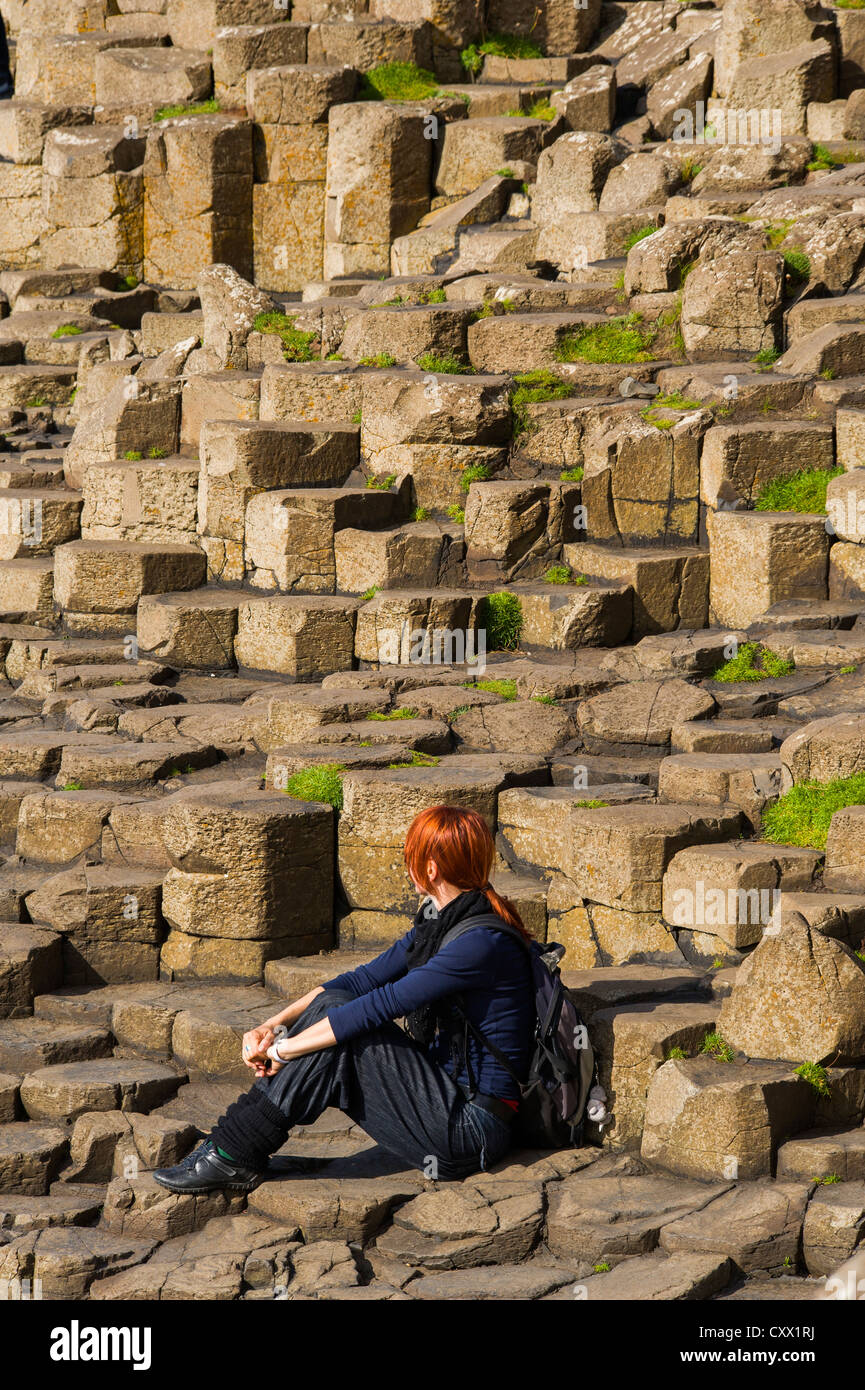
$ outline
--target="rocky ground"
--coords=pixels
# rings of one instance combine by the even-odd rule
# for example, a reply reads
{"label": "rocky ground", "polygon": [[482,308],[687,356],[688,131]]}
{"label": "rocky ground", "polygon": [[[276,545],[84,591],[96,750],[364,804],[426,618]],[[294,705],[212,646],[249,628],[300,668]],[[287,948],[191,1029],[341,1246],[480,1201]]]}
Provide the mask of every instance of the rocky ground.
{"label": "rocky ground", "polygon": [[[781,0],[585,0],[285,0],[4,0],[16,67],[16,98],[0,103],[0,827],[0,1281],[39,1280],[46,1299],[813,1299],[865,1238],[865,312],[865,5]],[[402,867],[403,835],[417,810],[444,801],[478,808],[497,832],[497,886],[516,900],[533,934],[565,945],[564,976],[587,1022],[614,1119],[579,1151],[517,1154],[493,1172],[451,1185],[399,1167],[338,1113],[294,1134],[250,1199],[173,1197],[150,1174],[187,1153],[240,1088],[239,1035],[284,1000],[375,954],[407,929],[414,905]]]}

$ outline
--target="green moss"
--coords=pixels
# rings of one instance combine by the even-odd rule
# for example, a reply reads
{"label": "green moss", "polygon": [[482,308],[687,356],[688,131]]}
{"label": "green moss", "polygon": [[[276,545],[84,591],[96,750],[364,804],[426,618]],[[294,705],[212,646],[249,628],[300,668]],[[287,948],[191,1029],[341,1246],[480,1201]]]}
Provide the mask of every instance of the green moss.
{"label": "green moss", "polygon": [[426,522],[430,517],[431,513],[428,509],[422,506],[418,506],[414,508],[412,515],[412,520],[416,523]]}
{"label": "green moss", "polygon": [[[785,219],[778,223],[769,224],[765,232],[767,246],[771,249],[778,249],[782,244],[786,238],[793,224],[793,219]],[[751,219],[742,219],[746,221]]]}
{"label": "green moss", "polygon": [[625,317],[612,318],[606,323],[588,325],[563,336],[556,353],[557,360],[564,362],[610,363],[619,362],[625,363],[654,360],[655,356],[651,349],[656,330],[643,327],[639,315],[632,314]]}
{"label": "green moss", "polygon": [[626,237],[623,244],[624,253],[627,254],[634,246],[654,233],[658,228],[656,224],[646,224],[641,228],[633,232]]}
{"label": "green moss", "polygon": [[559,564],[550,567],[544,575],[544,581],[551,584],[560,585],[588,585],[588,578],[582,574],[575,574],[569,565]]}
{"label": "green moss", "polygon": [[153,120],[158,122],[176,117],[217,113],[220,109],[220,103],[213,98],[202,102],[170,105],[159,108],[154,114]]}
{"label": "green moss", "polygon": [[517,684],[515,679],[489,679],[465,682],[464,687],[496,694],[506,701],[515,701],[517,697]]}
{"label": "green moss", "polygon": [[683,182],[688,183],[692,182],[703,169],[703,164],[689,157],[684,160],[681,166],[680,171]]}
{"label": "green moss", "polygon": [[776,363],[781,355],[780,349],[775,348],[770,348],[759,351],[751,361],[760,368],[766,368],[770,367]]}
{"label": "green moss", "polygon": [[810,171],[830,170],[848,164],[863,161],[863,152],[861,147],[832,153],[825,145],[817,143],[812,146],[812,158],[806,167]]}
{"label": "green moss", "polygon": [[514,438],[534,431],[538,426],[529,420],[527,409],[528,405],[566,398],[572,395],[573,389],[570,383],[548,370],[539,369],[533,371],[517,374],[514,378],[514,386],[511,391],[510,396]]}
{"label": "green moss", "polygon": [[341,361],[345,360],[344,356],[338,352],[335,351],[327,354],[325,360],[328,361]]}
{"label": "green moss", "polygon": [[358,410],[351,416],[351,423],[356,424],[361,424],[362,420],[362,410]]}
{"label": "green moss", "polygon": [[[833,1185],[841,1182],[842,1180],[838,1174],[832,1173],[813,1177],[811,1181],[819,1185]],[[865,0],[863,0],[863,5],[865,5]]]}
{"label": "green moss", "polygon": [[377,368],[389,368],[396,365],[397,359],[389,353],[385,352],[381,352],[377,354],[359,359],[359,365]]}
{"label": "green moss", "polygon": [[335,763],[318,765],[301,770],[289,777],[284,790],[287,795],[293,798],[330,804],[337,810],[341,810],[343,805],[343,791],[342,778],[346,769],[344,765]]}
{"label": "green moss", "polygon": [[472,707],[468,705],[464,704],[456,707],[448,712],[447,718],[450,720],[454,720],[469,712]]}
{"label": "green moss", "polygon": [[839,467],[834,469],[821,469],[801,470],[784,478],[774,479],[762,488],[755,503],[755,510],[775,512],[784,511],[824,514],[827,509],[827,488],[830,480],[841,475],[845,470]]}
{"label": "green moss", "polygon": [[153,460],[166,458],[168,455],[168,450],[154,446],[148,452],[148,458]]}
{"label": "green moss", "polygon": [[504,178],[514,178],[513,171],[510,167],[504,167],[494,171],[495,175]]}
{"label": "green moss", "polygon": [[25,408],[41,408],[49,405],[46,397],[40,395],[29,399],[25,403]]}
{"label": "green moss", "polygon": [[252,329],[263,334],[275,334],[281,339],[284,360],[294,362],[302,362],[316,360],[312,347],[317,338],[316,333],[297,330],[293,317],[279,311],[270,311],[256,315]]}
{"label": "green moss", "polygon": [[518,108],[511,109],[506,112],[507,117],[519,117],[537,119],[548,121],[554,120],[558,114],[550,102],[544,98],[538,98],[525,110]]}
{"label": "green moss", "polygon": [[770,649],[756,642],[746,642],[740,646],[736,655],[713,673],[713,680],[724,683],[755,682],[771,678],[778,678],[791,674],[795,668],[794,663],[783,659]]}
{"label": "green moss", "polygon": [[763,839],[768,842],[824,850],[832,816],[838,811],[848,806],[865,804],[865,773],[856,773],[851,776],[826,782],[804,781],[795,785],[775,802],[765,808],[762,814]]}
{"label": "green moss", "polygon": [[418,297],[418,303],[423,304],[443,303],[447,301],[447,295],[445,289],[440,287],[429,291],[421,291]]}
{"label": "green moss", "polygon": [[828,1074],[825,1068],[821,1064],[813,1062],[804,1062],[794,1069],[794,1074],[813,1088],[819,1096],[827,1097],[831,1094]]}
{"label": "green moss", "polygon": [[361,601],[366,602],[371,601],[377,594],[380,590],[380,586],[376,585],[373,585],[364,592],[361,596]]}
{"label": "green moss", "polygon": [[486,629],[488,650],[514,650],[518,648],[522,632],[523,622],[522,608],[518,596],[507,592],[498,592],[486,596],[481,605],[481,627]]}
{"label": "green moss", "polygon": [[666,1054],[665,1061],[686,1059],[687,1055],[681,1047],[673,1046]]}
{"label": "green moss", "polygon": [[811,266],[810,259],[802,250],[791,249],[782,253],[785,265],[788,280],[794,285],[806,283],[811,277]]}
{"label": "green moss", "polygon": [[376,721],[387,721],[413,719],[417,716],[417,712],[414,708],[408,707],[399,707],[395,710],[388,713],[375,712],[366,716],[367,720]]}
{"label": "green moss", "polygon": [[395,484],[397,474],[390,474],[380,479],[373,476],[368,477],[366,481],[366,485],[367,489],[388,490]]}
{"label": "green moss", "polygon": [[598,799],[582,799],[576,801],[572,804],[578,807],[593,809],[608,807],[610,803],[604,800]]}
{"label": "green moss", "polygon": [[446,513],[450,520],[459,525],[465,525],[465,508],[457,504],[453,504],[447,507]]}
{"label": "green moss", "polygon": [[611,1271],[611,1265],[606,1261],[602,1261],[592,1265],[593,1273],[597,1274]]}
{"label": "green moss", "polygon": [[843,675],[854,674],[858,669],[856,665],[851,665],[840,668],[839,674]]}
{"label": "green moss", "polygon": [[118,291],[122,290],[131,291],[138,287],[140,283],[139,279],[135,274],[131,273],[123,277],[118,283]]}
{"label": "green moss", "polygon": [[473,482],[480,482],[487,481],[490,476],[490,468],[488,464],[482,463],[467,466],[463,469],[460,480],[460,487],[463,492],[468,493]]}
{"label": "green moss", "polygon": [[557,700],[552,696],[548,694],[541,695],[535,695],[530,698],[536,702],[552,706],[557,706]]}
{"label": "green moss", "polygon": [[672,409],[682,411],[690,411],[702,409],[703,405],[701,401],[684,396],[680,391],[655,397],[653,402],[641,413],[645,416],[649,415],[652,411],[660,409]]}
{"label": "green moss", "polygon": [[463,49],[460,56],[463,68],[470,74],[475,75],[482,69],[484,56],[500,56],[508,58],[525,59],[539,58],[543,56],[539,46],[528,38],[500,33],[490,33],[481,44],[472,44]]}
{"label": "green moss", "polygon": [[560,481],[569,482],[578,482],[582,481],[584,474],[584,466],[578,466],[570,469],[562,470],[559,475]]}
{"label": "green moss", "polygon": [[427,352],[420,355],[416,360],[417,366],[422,370],[433,373],[448,374],[474,374],[474,368],[464,363],[457,357],[452,354],[438,355],[431,352]]}
{"label": "green moss", "polygon": [[388,765],[389,769],[398,769],[416,767],[434,767],[438,765],[440,761],[439,757],[420,752],[416,750],[412,750],[409,760],[395,762]]}
{"label": "green moss", "polygon": [[143,456],[142,452],[137,450],[127,450],[124,454],[124,459],[128,461],[138,461],[142,460]]}
{"label": "green moss", "polygon": [[59,789],[67,791],[75,791],[84,789],[84,783],[78,780],[70,780],[65,783],[65,785]]}
{"label": "green moss", "polygon": [[438,93],[439,82],[433,73],[410,62],[395,61],[377,65],[364,74],[357,100],[380,100],[401,102],[422,101]]}
{"label": "green moss", "polygon": [[55,329],[51,335],[52,339],[61,339],[65,337],[81,335],[84,331],[79,327],[72,324],[64,324]]}
{"label": "green moss", "polygon": [[701,1046],[701,1053],[713,1056],[716,1060],[729,1063],[735,1059],[733,1050],[720,1033],[713,1031],[706,1035]]}

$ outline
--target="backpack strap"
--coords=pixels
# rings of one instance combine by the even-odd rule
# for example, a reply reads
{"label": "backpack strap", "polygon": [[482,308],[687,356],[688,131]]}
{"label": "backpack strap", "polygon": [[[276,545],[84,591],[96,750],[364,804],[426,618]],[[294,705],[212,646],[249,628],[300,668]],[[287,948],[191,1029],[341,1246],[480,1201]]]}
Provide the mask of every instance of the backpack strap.
{"label": "backpack strap", "polygon": [[492,912],[470,916],[464,919],[447,932],[438,949],[442,949],[456,939],[475,927],[482,926],[499,931],[519,941],[522,946],[531,953],[531,946],[519,931]]}
{"label": "backpack strap", "polygon": [[[493,913],[473,915],[464,919],[448,932],[442,940],[439,950],[469,931],[479,926],[497,930],[519,941],[531,955],[531,946],[518,930]],[[455,1005],[456,1011],[462,1016],[466,1035],[470,1031],[479,1043],[489,1051],[520,1089],[522,1095],[526,1085],[520,1079],[507,1058],[470,1020],[463,1009]],[[466,1063],[471,1095],[477,1091],[471,1070],[466,1047]]]}

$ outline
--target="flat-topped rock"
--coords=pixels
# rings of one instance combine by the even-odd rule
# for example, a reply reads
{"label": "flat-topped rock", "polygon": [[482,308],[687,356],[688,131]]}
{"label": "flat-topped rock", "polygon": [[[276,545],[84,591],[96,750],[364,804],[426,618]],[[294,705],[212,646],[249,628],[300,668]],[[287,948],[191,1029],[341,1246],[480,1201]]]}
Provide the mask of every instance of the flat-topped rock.
{"label": "flat-topped rock", "polygon": [[31,1119],[73,1119],[89,1110],[151,1110],[172,1097],[184,1078],[166,1066],[143,1062],[107,1059],[58,1065],[25,1076],[21,1086],[21,1102]]}

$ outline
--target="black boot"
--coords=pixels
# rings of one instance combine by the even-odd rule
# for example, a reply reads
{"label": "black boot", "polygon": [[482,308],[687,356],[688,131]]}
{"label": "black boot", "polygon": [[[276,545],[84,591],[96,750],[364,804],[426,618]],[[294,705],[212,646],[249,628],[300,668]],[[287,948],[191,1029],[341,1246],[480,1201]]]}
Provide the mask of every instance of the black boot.
{"label": "black boot", "polygon": [[158,1183],[172,1192],[197,1194],[225,1188],[235,1191],[248,1192],[258,1186],[265,1176],[264,1171],[222,1157],[209,1137],[201,1145],[175,1166],[154,1171],[153,1176]]}

